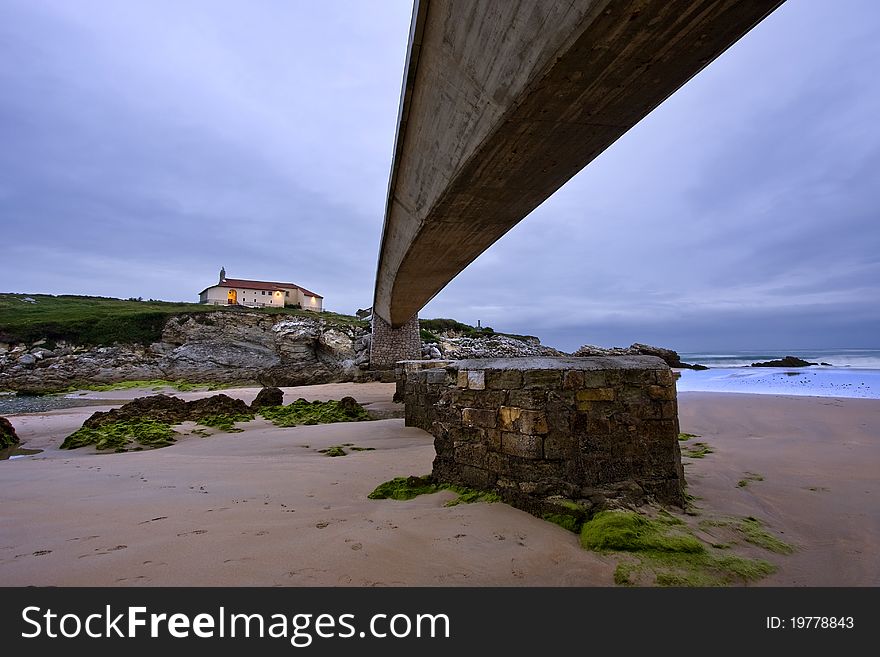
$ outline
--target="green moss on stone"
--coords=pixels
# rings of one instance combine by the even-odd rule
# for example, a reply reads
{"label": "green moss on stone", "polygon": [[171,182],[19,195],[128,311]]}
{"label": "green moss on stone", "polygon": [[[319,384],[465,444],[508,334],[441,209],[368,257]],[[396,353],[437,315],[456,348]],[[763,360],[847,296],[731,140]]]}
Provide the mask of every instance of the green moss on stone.
{"label": "green moss on stone", "polygon": [[552,513],[546,513],[542,515],[542,519],[543,519],[558,525],[563,528],[574,533],[578,532],[582,524],[578,519],[571,515]]}
{"label": "green moss on stone", "polygon": [[410,500],[420,495],[438,492],[441,489],[431,480],[430,476],[425,476],[419,477],[411,476],[409,477],[398,477],[377,486],[375,490],[368,495],[368,499],[381,499]]}
{"label": "green moss on stone", "polygon": [[622,552],[630,556],[619,563],[614,574],[614,581],[619,585],[639,584],[646,577],[654,576],[653,583],[659,586],[685,586],[690,587],[719,586],[756,580],[775,572],[775,567],[766,561],[730,555],[719,556],[691,533],[682,521],[671,514],[662,511],[658,517],[652,518],[630,511],[602,511],[581,528],[581,543],[585,548],[605,552]]}
{"label": "green moss on stone", "polygon": [[737,482],[737,487],[743,488],[749,485],[749,483],[756,481],[763,481],[764,477],[758,474],[749,472],[745,472],[745,477]]}
{"label": "green moss on stone", "polygon": [[495,493],[490,491],[480,491],[457,485],[445,483],[435,483],[429,474],[421,477],[398,477],[379,485],[373,492],[368,495],[368,499],[383,499],[410,500],[420,495],[436,493],[446,489],[458,494],[458,497],[446,503],[445,506],[455,506],[459,504],[481,502],[492,503],[500,501],[500,497]]}
{"label": "green moss on stone", "polygon": [[592,519],[584,524],[581,530],[581,543],[584,548],[594,550],[639,552],[640,551],[701,552],[705,550],[703,544],[690,533],[670,530],[672,524],[665,520],[651,519],[635,512],[615,511],[603,511],[594,515]]}
{"label": "green moss on stone", "polygon": [[681,441],[686,441],[691,439],[694,438],[700,437],[699,435],[688,433],[679,433],[678,436],[678,440]]}
{"label": "green moss on stone", "polygon": [[198,423],[204,426],[216,428],[229,433],[240,432],[244,430],[234,427],[236,422],[248,422],[254,419],[254,415],[249,413],[222,413],[218,414],[204,416],[198,420]]}
{"label": "green moss on stone", "polygon": [[621,561],[617,566],[614,573],[614,582],[619,585],[624,586],[632,586],[635,582],[632,580],[641,572],[642,568],[641,562]]}
{"label": "green moss on stone", "polygon": [[458,497],[447,502],[444,506],[450,507],[462,504],[468,504],[480,502],[491,503],[500,502],[501,498],[496,493],[489,491],[481,491],[459,486],[441,484],[440,488],[458,493]]}
{"label": "green moss on stone", "polygon": [[368,447],[363,447],[357,446],[351,443],[346,443],[341,445],[337,445],[318,450],[318,452],[330,457],[336,457],[349,455],[346,449],[353,452],[356,451],[358,452],[363,451],[374,451],[376,448]]}
{"label": "green moss on stone", "polygon": [[265,407],[258,412],[264,417],[280,427],[290,427],[300,425],[313,425],[327,423],[359,421],[371,420],[370,416],[363,407],[349,404],[343,404],[339,401],[332,400],[323,402],[318,401],[310,402],[303,399],[299,399],[285,406]]}
{"label": "green moss on stone", "polygon": [[682,451],[682,456],[697,459],[703,458],[708,454],[713,453],[714,450],[706,442],[696,442],[687,446],[685,450]]}
{"label": "green moss on stone", "polygon": [[149,419],[128,421],[119,421],[105,424],[96,428],[83,427],[67,437],[61,445],[61,449],[73,449],[89,445],[93,445],[99,450],[127,451],[133,442],[143,447],[157,448],[167,446],[175,442],[175,432],[169,424]]}
{"label": "green moss on stone", "polygon": [[734,537],[741,538],[747,542],[777,554],[790,554],[794,552],[795,548],[771,533],[765,528],[765,524],[759,519],[750,516],[744,518],[710,519],[700,521],[698,526],[705,531],[715,528],[728,528]]}
{"label": "green moss on stone", "polygon": [[82,382],[68,386],[65,391],[70,392],[79,390],[100,391],[112,391],[144,388],[154,390],[166,388],[172,388],[178,391],[189,391],[204,390],[213,391],[235,386],[235,384],[207,383],[192,383],[181,380],[172,381],[159,379],[151,380],[133,380],[105,384]]}
{"label": "green moss on stone", "polygon": [[783,554],[790,554],[794,552],[794,547],[780,539],[766,530],[763,523],[756,518],[749,516],[738,521],[736,527],[743,535],[746,541],[774,553]]}

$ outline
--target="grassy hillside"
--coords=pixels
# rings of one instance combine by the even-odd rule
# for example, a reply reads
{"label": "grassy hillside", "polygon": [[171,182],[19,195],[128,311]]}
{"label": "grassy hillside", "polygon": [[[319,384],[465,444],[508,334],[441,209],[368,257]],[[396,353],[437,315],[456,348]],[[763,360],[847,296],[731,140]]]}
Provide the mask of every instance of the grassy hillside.
{"label": "grassy hillside", "polygon": [[[437,341],[436,334],[445,331],[454,331],[465,337],[477,338],[490,336],[496,333],[490,326],[478,328],[449,318],[419,319],[422,341],[430,342]],[[518,339],[535,339],[534,336],[529,336],[507,333],[498,333],[501,335]]]}
{"label": "grassy hillside", "polygon": [[[86,346],[107,345],[115,342],[149,344],[160,339],[163,326],[172,315],[211,312],[241,312],[236,309],[187,303],[155,301],[128,301],[114,298],[67,295],[58,296],[34,294],[0,294],[0,341],[32,343],[45,338],[50,344],[60,340]],[[338,323],[367,326],[367,323],[354,317],[327,312],[317,313],[302,310],[274,308],[270,309],[247,309],[252,312],[297,315],[312,317],[318,316]],[[35,303],[23,301],[26,296],[34,299]]]}

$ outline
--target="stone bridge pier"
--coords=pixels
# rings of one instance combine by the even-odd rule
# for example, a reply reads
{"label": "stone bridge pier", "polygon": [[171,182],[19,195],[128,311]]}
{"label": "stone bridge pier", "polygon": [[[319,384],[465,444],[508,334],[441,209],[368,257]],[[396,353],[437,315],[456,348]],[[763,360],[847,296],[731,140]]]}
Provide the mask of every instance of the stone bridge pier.
{"label": "stone bridge pier", "polygon": [[684,477],[679,446],[676,390],[672,370],[660,359],[651,355],[585,358],[537,358],[442,361],[432,368],[419,367],[419,363],[401,364],[397,374],[404,377],[405,423],[433,433],[436,453],[432,476],[438,481],[492,491],[511,504],[536,515],[571,516],[577,522],[604,508],[650,502],[684,506]]}
{"label": "stone bridge pier", "polygon": [[421,344],[418,315],[414,315],[406,322],[400,326],[395,328],[374,312],[372,319],[372,336],[370,346],[370,365],[372,370],[393,370],[396,363],[400,361],[417,360],[421,358]]}

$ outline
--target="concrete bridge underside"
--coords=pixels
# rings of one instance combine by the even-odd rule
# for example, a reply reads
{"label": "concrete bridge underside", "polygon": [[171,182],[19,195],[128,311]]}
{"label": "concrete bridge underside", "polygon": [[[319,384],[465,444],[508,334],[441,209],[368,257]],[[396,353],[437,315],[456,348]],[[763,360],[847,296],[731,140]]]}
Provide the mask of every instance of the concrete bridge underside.
{"label": "concrete bridge underside", "polygon": [[[374,321],[383,324],[390,341],[412,324],[419,310],[472,261],[659,104],[781,4],[782,0],[632,0],[419,0],[414,9],[375,290]],[[375,366],[384,359],[374,346]]]}

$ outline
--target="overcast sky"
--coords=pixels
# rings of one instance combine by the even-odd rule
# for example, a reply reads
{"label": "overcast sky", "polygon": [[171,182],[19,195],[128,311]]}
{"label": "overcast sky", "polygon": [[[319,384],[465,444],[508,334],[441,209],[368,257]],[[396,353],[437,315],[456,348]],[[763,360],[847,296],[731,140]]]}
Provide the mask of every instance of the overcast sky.
{"label": "overcast sky", "polygon": [[[195,300],[199,291],[214,282],[222,264],[230,277],[291,281],[324,295],[327,309],[350,313],[371,303],[411,8],[411,1],[0,0],[0,291]],[[880,4],[873,0],[790,0],[662,105],[472,264],[419,314],[423,317],[446,316],[507,331],[540,335],[544,342],[570,351],[582,344],[623,345],[640,340],[685,350],[880,347]]]}

